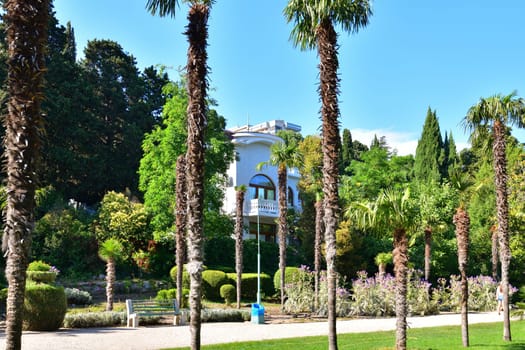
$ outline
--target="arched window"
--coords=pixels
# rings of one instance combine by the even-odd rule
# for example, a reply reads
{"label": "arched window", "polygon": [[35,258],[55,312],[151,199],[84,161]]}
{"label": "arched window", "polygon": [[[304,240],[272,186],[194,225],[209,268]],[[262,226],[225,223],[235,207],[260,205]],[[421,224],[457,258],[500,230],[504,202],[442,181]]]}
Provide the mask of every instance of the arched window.
{"label": "arched window", "polygon": [[249,195],[251,199],[260,199],[275,200],[275,187],[273,183],[269,178],[264,175],[258,174],[253,177],[250,181],[249,186]]}
{"label": "arched window", "polygon": [[287,202],[289,207],[293,207],[294,205],[294,194],[292,189],[290,188],[292,187],[288,187],[287,196]]}

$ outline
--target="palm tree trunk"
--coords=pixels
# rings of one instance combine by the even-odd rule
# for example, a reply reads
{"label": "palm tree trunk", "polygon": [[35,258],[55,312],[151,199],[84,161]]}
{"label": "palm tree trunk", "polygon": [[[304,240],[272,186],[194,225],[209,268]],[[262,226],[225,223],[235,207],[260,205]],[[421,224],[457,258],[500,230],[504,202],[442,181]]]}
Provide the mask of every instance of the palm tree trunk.
{"label": "palm tree trunk", "polygon": [[491,251],[492,273],[492,277],[495,281],[498,280],[498,262],[499,258],[498,249],[498,233],[497,229],[495,225],[494,224],[491,228],[492,235],[491,238],[492,242]]}
{"label": "palm tree trunk", "polygon": [[280,279],[281,305],[281,310],[284,310],[285,290],[286,250],[287,229],[288,231],[287,222],[287,170],[285,165],[280,164],[278,168],[278,181],[279,193],[278,197],[279,209],[279,224],[278,228],[279,242],[279,257]]}
{"label": "palm tree trunk", "polygon": [[176,238],[176,258],[177,274],[176,278],[177,300],[180,307],[183,307],[183,275],[186,245],[185,246],[186,226],[186,221],[187,203],[186,196],[187,192],[186,175],[186,160],[185,155],[180,155],[177,160],[176,169],[176,233],[175,231]]}
{"label": "palm tree trunk", "polygon": [[207,107],[206,103],[207,85],[207,55],[206,51],[208,32],[207,22],[209,15],[209,8],[206,4],[192,3],[188,16],[188,24],[186,34],[189,42],[187,66],[188,102],[187,117],[188,121],[187,154],[186,160],[187,164],[188,214],[187,218],[188,234],[188,270],[190,277],[190,327],[191,337],[190,344],[192,350],[200,350],[201,342],[201,312],[203,256],[203,245],[204,239],[203,235],[204,197],[204,156],[205,152],[204,141]]}
{"label": "palm tree trunk", "polygon": [[106,300],[107,298],[106,305],[106,311],[112,311],[114,302],[114,285],[116,276],[115,273],[116,270],[115,265],[115,258],[108,257],[106,268]]}
{"label": "palm tree trunk", "polygon": [[429,281],[430,276],[431,248],[432,234],[432,230],[429,226],[424,230],[425,238],[424,269],[425,281]]}
{"label": "palm tree trunk", "polygon": [[503,336],[503,340],[507,341],[511,341],[510,317],[509,308],[509,286],[510,250],[509,242],[508,219],[507,179],[506,166],[506,152],[505,128],[502,122],[497,118],[494,123],[494,136],[493,151],[495,176],[496,204],[501,265],[501,279],[503,290],[504,325]]}
{"label": "palm tree trunk", "polygon": [[470,222],[468,214],[463,208],[459,207],[453,219],[453,221],[456,226],[456,234],[458,254],[458,262],[461,278],[461,318],[462,322],[461,325],[463,346],[468,348],[469,344],[468,317],[468,290],[467,267],[468,259],[469,237],[469,226]]}
{"label": "palm tree trunk", "polygon": [[235,249],[236,247],[235,255],[236,253],[235,265],[237,277],[236,285],[237,299],[237,308],[240,309],[241,300],[241,296],[243,264],[243,213],[244,197],[245,193],[244,189],[238,189],[236,193],[236,215],[235,230],[236,242]]}
{"label": "palm tree trunk", "polygon": [[323,227],[322,228],[323,214],[323,202],[320,197],[315,204],[316,215],[315,224],[315,232],[314,255],[314,295],[314,307],[317,312],[319,305],[319,292],[320,288],[319,283],[320,279],[321,259],[321,242]]}
{"label": "palm tree trunk", "polygon": [[405,350],[407,341],[406,337],[407,323],[406,319],[407,315],[407,280],[408,258],[408,242],[405,229],[396,229],[394,232],[394,241],[393,258],[395,275],[396,291],[396,350]]}
{"label": "palm tree trunk", "polygon": [[319,70],[320,82],[319,89],[321,102],[322,128],[323,176],[324,210],[325,238],[327,273],[328,306],[328,340],[329,350],[337,350],[336,313],[336,281],[337,277],[336,266],[336,231],[339,217],[338,188],[339,177],[338,164],[340,144],[339,127],[339,113],[338,96],[339,88],[337,47],[337,35],[330,20],[326,19],[319,24],[316,32],[318,53],[320,59]]}
{"label": "palm tree trunk", "polygon": [[6,38],[8,50],[8,74],[7,79],[8,97],[7,106],[8,112],[4,119],[5,134],[4,145],[4,153],[7,176],[6,184],[7,192],[7,202],[5,210],[5,222],[2,248],[7,258],[5,273],[8,284],[6,323],[6,349],[21,349],[22,320],[27,266],[30,258],[31,236],[34,225],[35,187],[37,180],[37,160],[40,149],[39,137],[42,133],[42,120],[40,110],[40,103],[42,99],[42,86],[45,69],[44,50],[46,44],[49,7],[49,0],[7,0],[3,3],[4,9],[3,19],[6,25]]}

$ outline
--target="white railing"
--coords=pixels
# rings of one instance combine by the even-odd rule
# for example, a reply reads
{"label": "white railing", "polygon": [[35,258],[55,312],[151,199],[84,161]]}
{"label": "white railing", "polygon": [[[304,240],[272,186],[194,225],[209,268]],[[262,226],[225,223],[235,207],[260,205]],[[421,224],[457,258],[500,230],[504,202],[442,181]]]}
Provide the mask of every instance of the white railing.
{"label": "white railing", "polygon": [[263,216],[278,217],[278,205],[277,201],[273,200],[256,199],[252,199],[245,202],[245,215],[254,216],[258,215]]}

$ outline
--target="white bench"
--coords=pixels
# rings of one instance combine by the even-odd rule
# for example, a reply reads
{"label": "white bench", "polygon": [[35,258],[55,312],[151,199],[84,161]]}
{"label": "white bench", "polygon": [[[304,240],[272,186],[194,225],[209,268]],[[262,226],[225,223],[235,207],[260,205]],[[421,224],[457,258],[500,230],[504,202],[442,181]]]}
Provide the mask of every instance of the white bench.
{"label": "white bench", "polygon": [[182,324],[182,315],[176,299],[158,300],[153,299],[149,300],[140,300],[126,299],[127,323],[127,327],[139,327],[139,317],[144,316],[167,316],[174,315],[173,324],[178,325]]}

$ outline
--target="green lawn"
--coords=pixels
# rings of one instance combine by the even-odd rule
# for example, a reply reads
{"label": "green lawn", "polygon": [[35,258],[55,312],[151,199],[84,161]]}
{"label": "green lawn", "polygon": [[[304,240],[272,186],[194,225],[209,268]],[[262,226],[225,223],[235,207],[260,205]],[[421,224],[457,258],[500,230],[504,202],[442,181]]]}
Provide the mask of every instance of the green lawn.
{"label": "green lawn", "polygon": [[[525,349],[525,321],[517,321],[512,323],[511,330],[513,337],[513,342],[503,342],[502,337],[502,323],[477,324],[469,326],[470,338],[470,349],[501,349],[512,350]],[[444,327],[408,329],[408,337],[407,348],[413,350],[440,350],[463,349],[459,325]],[[307,337],[305,338],[295,338],[279,340],[268,340],[264,341],[235,343],[203,346],[202,350],[276,350],[280,349],[321,350],[327,348],[327,337]],[[382,332],[351,334],[342,334],[338,335],[339,350],[395,349],[395,333],[391,332]],[[188,348],[176,348],[180,349],[190,349]]]}

